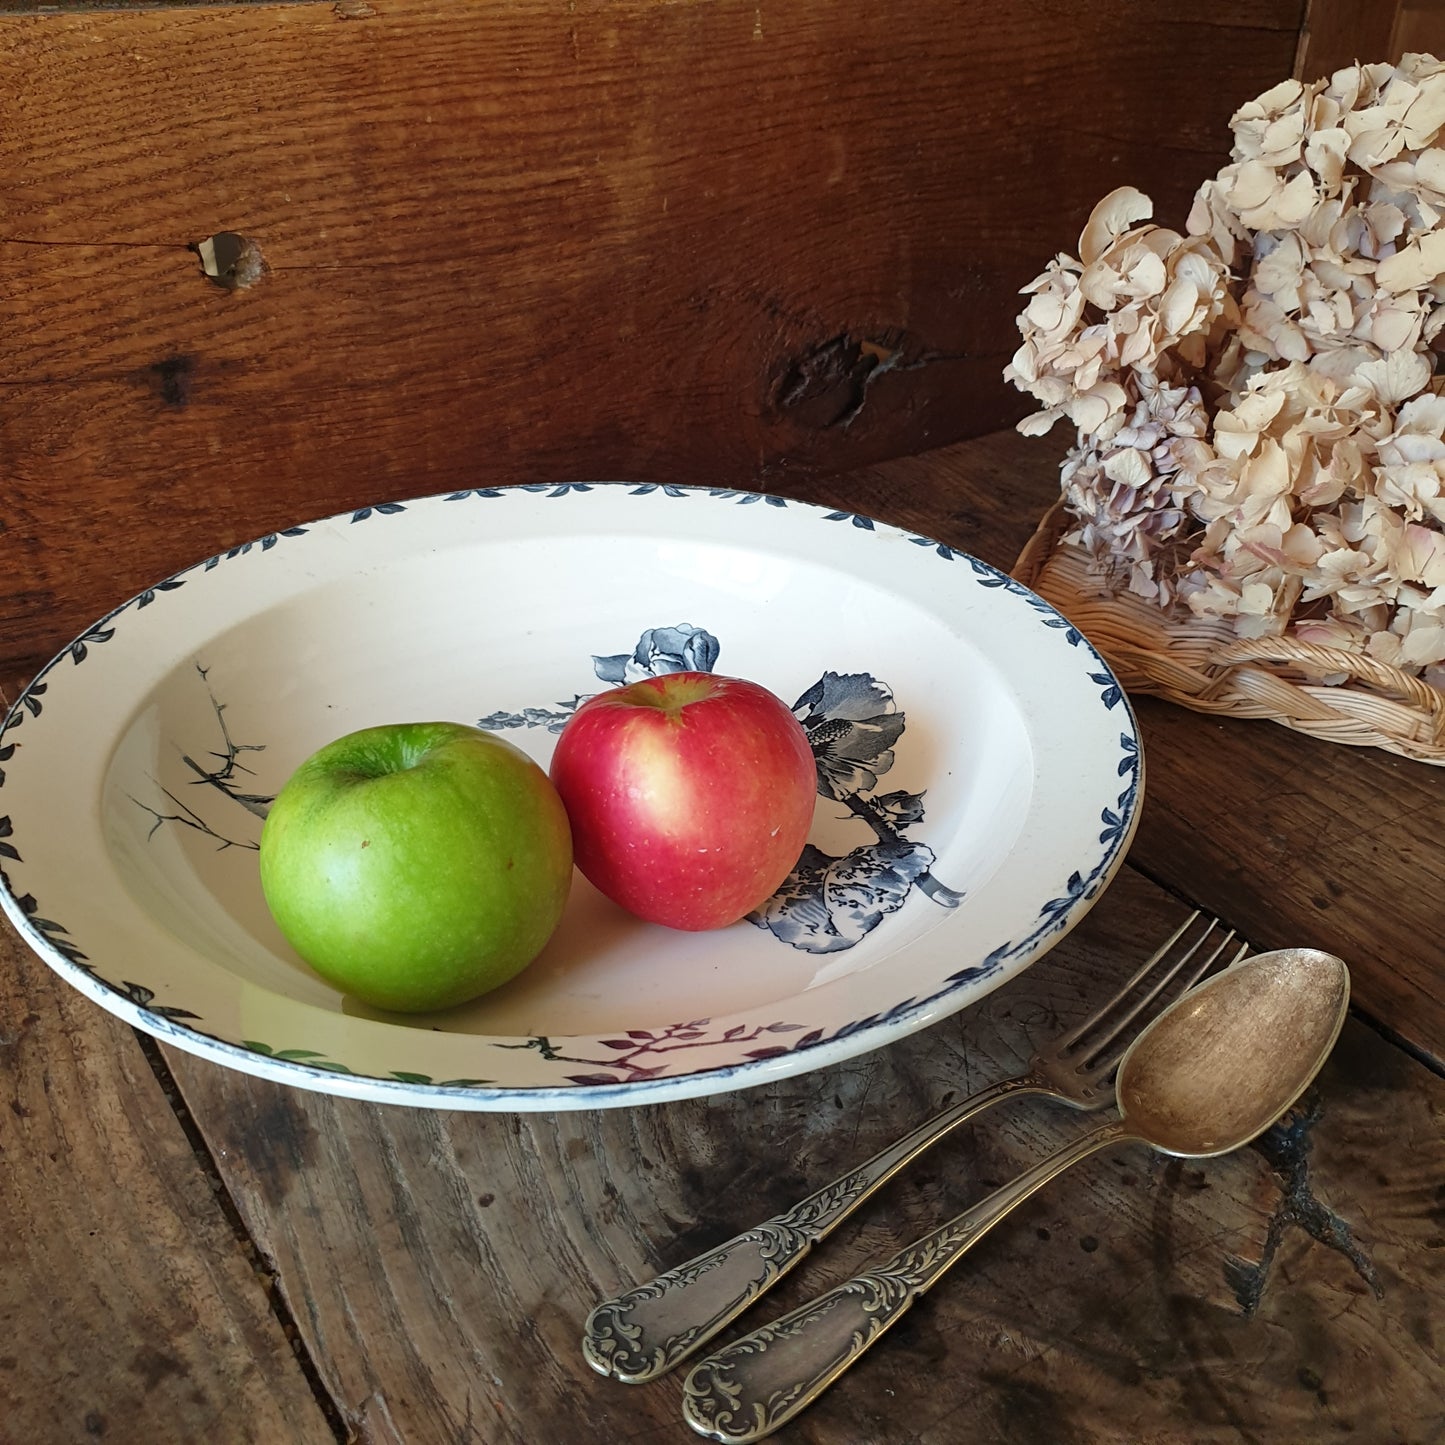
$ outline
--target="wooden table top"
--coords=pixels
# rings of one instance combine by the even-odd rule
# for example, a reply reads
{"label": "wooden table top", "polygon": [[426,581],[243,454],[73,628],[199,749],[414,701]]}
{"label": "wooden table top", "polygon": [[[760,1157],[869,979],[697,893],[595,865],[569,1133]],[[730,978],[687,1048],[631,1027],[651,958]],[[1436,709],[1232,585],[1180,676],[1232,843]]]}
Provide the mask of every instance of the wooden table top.
{"label": "wooden table top", "polygon": [[[594,1375],[579,1352],[580,1324],[594,1303],[784,1208],[954,1099],[1019,1067],[1037,1040],[1102,997],[1193,904],[1238,927],[1257,947],[1309,944],[1339,952],[1353,969],[1355,1013],[1320,1081],[1281,1126],[1238,1154],[1195,1166],[1132,1147],[1090,1160],[1012,1215],[865,1360],[776,1440],[831,1445],[1027,1442],[1427,1442],[1445,1439],[1445,1077],[1445,772],[1419,764],[1316,742],[1265,722],[1221,722],[1141,699],[1149,794],[1129,863],[1081,927],[1035,966],[970,1009],[871,1055],[736,1094],[624,1110],[546,1114],[432,1113],[295,1091],[215,1066],[139,1035],[64,985],[5,927],[0,939],[0,1442],[488,1442],[684,1442],[679,1374],[632,1388]],[[827,479],[775,478],[772,490],[905,524],[1008,567],[1056,488],[1056,449],[1000,433],[935,453]],[[763,1306],[763,1318],[887,1256],[1083,1128],[1077,1114],[1036,1100],[1012,1103],[963,1128],[892,1183]]]}

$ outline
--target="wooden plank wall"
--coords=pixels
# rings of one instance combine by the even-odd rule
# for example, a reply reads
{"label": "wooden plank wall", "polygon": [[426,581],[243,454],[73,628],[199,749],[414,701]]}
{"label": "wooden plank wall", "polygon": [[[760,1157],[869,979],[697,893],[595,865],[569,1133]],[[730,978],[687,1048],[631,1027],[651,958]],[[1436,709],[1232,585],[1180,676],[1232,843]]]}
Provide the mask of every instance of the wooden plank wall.
{"label": "wooden plank wall", "polygon": [[1418,51],[1439,55],[1445,52],[1445,0],[1308,0],[1301,32],[1296,75],[1307,80],[1332,73],[1336,69],[1358,61],[1397,61],[1403,53]]}
{"label": "wooden plank wall", "polygon": [[[1018,287],[1075,237],[1094,200],[1125,181],[1153,194],[1162,220],[1180,223],[1195,185],[1227,158],[1231,110],[1296,67],[1304,73],[1445,29],[1435,6],[1309,0],[1089,4],[1082,0],[914,0],[906,14],[833,0],[531,0],[439,5],[426,0],[145,7],[0,12],[0,666],[32,668],[115,603],[200,558],[273,529],[348,506],[467,485],[601,476],[769,486],[919,451],[1009,424],[1025,407],[998,375],[1014,345]],[[219,232],[254,243],[255,284],[228,290],[206,279],[195,246]]]}
{"label": "wooden plank wall", "polygon": [[[905,26],[878,7],[729,0],[521,0],[508,6],[435,6],[426,0],[40,9],[0,0],[0,666],[29,670],[126,595],[226,546],[334,509],[481,482],[615,476],[789,488],[789,474],[842,470],[1007,426],[1024,408],[998,375],[1013,346],[1017,290],[1055,250],[1070,248],[1093,201],[1117,183],[1141,185],[1177,225],[1195,185],[1226,158],[1230,111],[1281,75],[1445,45],[1445,8],[1435,0],[1118,3],[915,0]],[[216,232],[250,237],[261,260],[255,285],[229,290],[208,281],[194,247]]]}
{"label": "wooden plank wall", "polygon": [[[341,507],[477,483],[602,476],[786,486],[790,470],[842,469],[1007,425],[1023,408],[998,377],[1015,341],[1016,289],[1067,245],[1100,193],[1129,180],[1179,222],[1195,185],[1227,156],[1229,112],[1293,66],[1301,0],[1022,1],[916,0],[901,11],[843,0],[493,0],[355,2],[0,16],[0,662],[37,662],[123,597],[223,547]],[[188,246],[223,231],[255,241],[265,270],[248,290],[215,287]]]}

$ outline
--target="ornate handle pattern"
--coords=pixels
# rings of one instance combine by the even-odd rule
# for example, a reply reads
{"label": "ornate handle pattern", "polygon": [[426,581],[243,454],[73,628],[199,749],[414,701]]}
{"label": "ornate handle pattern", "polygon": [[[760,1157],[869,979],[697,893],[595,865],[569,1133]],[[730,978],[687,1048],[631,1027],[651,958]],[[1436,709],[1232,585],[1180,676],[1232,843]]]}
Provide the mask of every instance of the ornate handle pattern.
{"label": "ornate handle pattern", "polygon": [[1098,1150],[1135,1139],[1122,1121],[1115,1121],[1073,1142],[940,1228],[899,1252],[881,1268],[865,1272],[701,1361],[690,1373],[684,1385],[684,1416],[695,1431],[721,1442],[757,1442],[804,1409],[858,1358],[992,1226],[1059,1173]]}
{"label": "ornate handle pattern", "polygon": [[594,1369],[628,1383],[642,1383],[665,1373],[717,1333],[800,1262],[813,1247],[905,1164],[961,1123],[1011,1094],[1056,1092],[1032,1075],[999,1083],[949,1107],[848,1174],[822,1188],[786,1212],[597,1307],[590,1314],[583,1329],[583,1353]]}

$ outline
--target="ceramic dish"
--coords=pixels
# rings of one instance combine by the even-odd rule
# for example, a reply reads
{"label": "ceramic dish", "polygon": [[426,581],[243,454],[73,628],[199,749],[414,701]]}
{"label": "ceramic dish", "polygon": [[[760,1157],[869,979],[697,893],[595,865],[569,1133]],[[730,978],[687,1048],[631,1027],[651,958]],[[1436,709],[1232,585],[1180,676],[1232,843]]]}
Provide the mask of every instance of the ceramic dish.
{"label": "ceramic dish", "polygon": [[[751,1086],[867,1052],[970,1004],[1044,953],[1091,907],[1120,864],[1137,821],[1142,785],[1138,730],[1107,664],[1060,614],[1002,573],[946,545],[862,518],[754,493],[612,483],[476,490],[359,510],[264,537],[168,578],[97,622],[39,674],[0,728],[0,901],[23,936],[68,982],[129,1023],[215,1062],[290,1084],[368,1099],[458,1108],[553,1109],[651,1102]],[[499,729],[544,765],[578,700],[628,678],[688,667],[750,677],[792,703],[814,742],[820,789],[810,845],[781,892],[753,919],[707,934],[680,934],[631,919],[578,880],[558,935],[518,979],[469,1005],[435,1016],[382,1015],[334,991],[293,955],[270,919],[259,888],[256,847],[268,803],[303,757],[342,732],[384,722],[448,718]]]}

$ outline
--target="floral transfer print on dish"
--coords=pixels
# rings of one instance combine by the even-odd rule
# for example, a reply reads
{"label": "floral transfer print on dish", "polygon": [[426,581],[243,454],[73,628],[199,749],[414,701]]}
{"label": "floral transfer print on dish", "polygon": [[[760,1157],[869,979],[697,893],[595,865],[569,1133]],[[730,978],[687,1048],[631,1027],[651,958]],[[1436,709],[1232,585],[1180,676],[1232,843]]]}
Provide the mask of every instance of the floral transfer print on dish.
{"label": "floral transfer print on dish", "polygon": [[[944,907],[955,908],[963,896],[932,878],[932,850],[905,837],[906,829],[924,820],[922,794],[877,791],[879,778],[894,765],[894,747],[906,727],[890,689],[870,675],[827,672],[793,704],[813,748],[820,794],[843,804],[875,838],[839,857],[808,846],[789,880],[750,920],[796,947],[823,954],[851,947],[902,904],[914,886]],[[1102,889],[1137,806],[1140,772],[1137,738],[1122,731],[1118,766],[1121,788],[1115,807],[1102,810],[1099,842],[1107,853],[1088,874],[1072,873],[1062,894],[1046,903],[1029,932],[994,949],[981,964],[951,974],[933,995],[905,998],[888,1010],[828,1031],[785,1020],[718,1031],[707,1018],[585,1043],[586,1052],[571,1053],[544,1035],[491,1047],[532,1050],[549,1063],[583,1067],[549,1086],[638,1084],[687,1069],[685,1059],[707,1049],[759,1042],[723,1071],[851,1035],[925,1005],[955,985],[988,976],[1066,925],[1071,911]],[[195,670],[208,695],[217,725],[213,747],[182,756],[203,796],[224,798],[226,823],[211,822],[171,792],[161,791],[177,813],[131,799],[154,818],[154,830],[165,824],[189,828],[213,839],[220,850],[256,848],[248,836],[268,811],[272,796],[245,789],[243,754],[264,751],[264,744],[235,743],[202,663]],[[593,669],[600,680],[619,684],[669,672],[713,669],[721,650],[715,637],[699,628],[684,624],[646,630],[632,653],[593,657]],[[75,966],[152,1014],[201,1034],[192,1011],[155,1004],[149,988],[103,979],[57,924],[39,917],[33,898],[25,897],[26,920]],[[559,732],[588,693],[552,708],[492,713],[477,725],[494,730],[538,726]],[[240,1047],[287,1064],[346,1074],[354,1070],[311,1049],[281,1049],[249,1039]],[[435,1081],[418,1074],[394,1073],[391,1081],[463,1089],[488,1088],[493,1081],[476,1078]],[[18,861],[6,818],[0,818],[0,857]],[[1111,711],[1120,703],[1117,685],[1104,673],[1104,706]],[[981,579],[985,586],[1007,585],[990,572]]]}
{"label": "floral transfer print on dish", "polygon": [[[906,726],[889,687],[868,673],[844,674],[827,671],[792,704],[813,751],[820,795],[842,804],[873,837],[842,855],[829,855],[810,843],[776,894],[750,916],[750,921],[797,949],[821,955],[851,948],[906,902],[915,887],[945,909],[956,907],[963,895],[940,882],[930,872],[935,856],[926,845],[906,836],[907,830],[924,820],[923,794],[899,790],[878,795],[879,778],[894,765],[894,748]],[[686,671],[713,672],[721,649],[717,638],[702,628],[686,624],[646,629],[631,653],[593,656],[594,673],[603,682],[624,685],[648,677]],[[559,733],[588,694],[550,708],[531,707],[519,712],[494,712],[477,723],[490,730],[537,726]]]}
{"label": "floral transfer print on dish", "polygon": [[[608,1071],[566,1074],[566,1082],[582,1085],[607,1085],[638,1082],[678,1071],[665,1055],[725,1045],[733,1047],[772,1035],[803,1034],[787,1044],[765,1044],[741,1052],[744,1061],[757,1061],[781,1056],[820,1041],[824,1030],[816,1029],[803,1033],[805,1024],[781,1022],[748,1026],[737,1024],[719,1032],[711,1026],[712,1020],[702,1019],[653,1030],[628,1030],[623,1037],[597,1039],[593,1046],[611,1051],[607,1057],[595,1058],[564,1053],[547,1036],[535,1036],[519,1043],[497,1043],[500,1049],[533,1049],[549,1062],[586,1065]],[[643,1062],[644,1058],[661,1062]]]}

